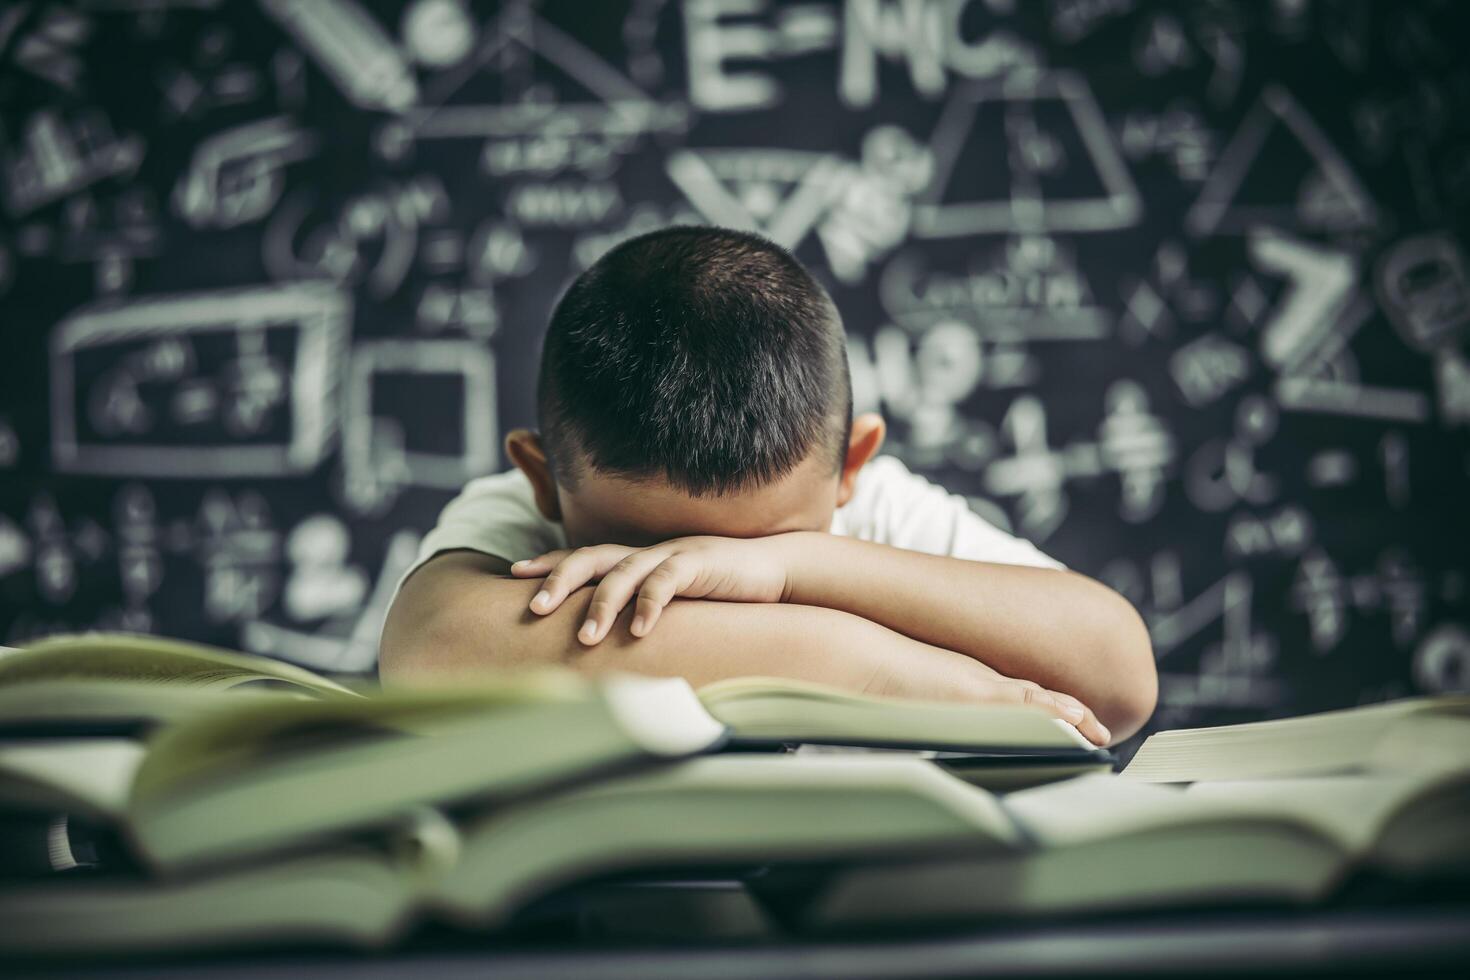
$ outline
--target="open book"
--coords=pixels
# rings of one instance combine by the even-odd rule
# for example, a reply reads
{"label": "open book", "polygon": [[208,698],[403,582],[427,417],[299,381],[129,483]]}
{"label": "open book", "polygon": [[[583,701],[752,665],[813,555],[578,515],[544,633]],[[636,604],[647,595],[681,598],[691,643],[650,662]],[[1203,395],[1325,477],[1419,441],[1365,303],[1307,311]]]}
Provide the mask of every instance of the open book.
{"label": "open book", "polygon": [[1329,895],[1355,868],[1369,866],[1404,875],[1470,870],[1470,770],[1435,770],[1380,777],[1324,777],[1171,787],[1100,773],[999,797],[917,758],[876,755],[825,757],[753,754],[704,757],[483,812],[420,808],[405,815],[393,834],[222,868],[216,874],[155,880],[49,879],[0,892],[0,952],[25,953],[159,949],[310,940],[371,947],[389,944],[422,918],[493,931],[548,893],[634,871],[789,868],[818,883],[781,917],[800,930],[848,932],[1040,914],[1131,910],[1209,902],[1308,902]]}
{"label": "open book", "polygon": [[1110,751],[1096,747],[1069,724],[1032,707],[1006,705],[969,705],[953,702],[932,702],[858,694],[814,682],[749,675],[703,685],[697,692],[710,713],[732,729],[729,751],[788,745],[801,754],[829,754],[862,751],[918,753],[967,780],[998,790],[1047,782],[1089,772],[1110,770],[1116,759]]}
{"label": "open book", "polygon": [[1039,710],[1019,705],[987,705],[982,708],[955,702],[933,702],[860,694],[808,681],[748,675],[702,685],[698,692],[709,712],[731,727],[737,742],[788,742],[879,747],[916,747],[980,754],[1029,755],[1038,757],[1067,756],[1080,752],[1089,759],[1097,754],[1096,748],[1072,726]]}
{"label": "open book", "polygon": [[1034,842],[1031,851],[884,867],[856,868],[838,874],[801,915],[807,928],[846,930],[1046,913],[1072,913],[1225,902],[1308,902],[1324,898],[1359,869],[1392,877],[1470,876],[1470,698],[1442,697],[1414,699],[1282,720],[1152,735],[1123,774],[1098,774],[1006,795],[1005,808]]}
{"label": "open book", "polygon": [[353,695],[352,689],[314,672],[270,658],[235,653],[196,643],[153,636],[108,632],[58,635],[20,648],[0,648],[0,686],[38,680],[60,680],[118,681],[220,690],[244,686],[279,687],[321,695]]}
{"label": "open book", "polygon": [[800,914],[805,929],[845,931],[1057,913],[1075,914],[1228,903],[1308,903],[1327,897],[1360,868],[1402,878],[1470,874],[1470,770],[1455,771],[1431,770],[1399,775],[1318,777],[1197,783],[1187,789],[1143,783],[1112,774],[1096,774],[1008,795],[1005,808],[1035,841],[1032,850],[1017,853],[855,868],[838,874]]}
{"label": "open book", "polygon": [[463,811],[452,819],[437,807],[408,811],[393,833],[260,861],[239,862],[207,876],[185,875],[149,881],[107,877],[55,878],[0,890],[0,953],[148,950],[309,940],[378,947],[391,942],[419,918],[431,917],[466,927],[495,929],[536,899],[567,885],[637,868],[747,868],[772,862],[852,861],[1002,850],[1023,846],[1021,834],[994,797],[917,758],[873,756],[807,758],[773,753],[700,758],[480,813]]}
{"label": "open book", "polygon": [[319,841],[347,830],[389,823],[417,804],[500,801],[600,774],[627,772],[641,763],[677,758],[718,748],[725,735],[683,680],[611,675],[594,681],[568,671],[511,674],[453,690],[384,693],[378,696],[307,700],[270,692],[235,698],[170,723],[147,739],[98,736],[0,740],[0,809],[77,815],[121,827],[134,853],[156,873]]}
{"label": "open book", "polygon": [[1147,738],[1123,773],[1131,778],[1153,782],[1187,782],[1209,779],[1244,779],[1288,775],[1304,775],[1374,769],[1390,771],[1446,764],[1453,766],[1470,762],[1470,695],[1443,695],[1399,700],[1284,719],[1199,729],[1184,729],[1157,733]]}
{"label": "open book", "polygon": [[22,648],[0,648],[0,739],[52,736],[100,736],[141,737],[160,725],[182,720],[251,698],[272,694],[299,699],[360,699],[364,693],[302,668],[268,658],[231,652],[192,642],[123,633],[91,632],[56,636]]}
{"label": "open book", "polygon": [[771,678],[744,678],[712,684],[695,694],[683,680],[628,676],[593,679],[566,668],[488,675],[483,683],[444,690],[353,690],[299,667],[188,643],[122,634],[97,633],[55,638],[0,657],[0,808],[49,817],[62,814],[124,829],[130,849],[156,871],[269,850],[389,819],[408,805],[480,796],[505,798],[582,776],[618,771],[643,759],[665,759],[719,748],[728,725],[743,749],[807,743],[829,746],[879,746],[931,755],[974,782],[995,786],[1049,779],[1110,765],[1111,755],[1091,747],[1074,729],[1034,708],[917,702],[852,694],[819,685]]}

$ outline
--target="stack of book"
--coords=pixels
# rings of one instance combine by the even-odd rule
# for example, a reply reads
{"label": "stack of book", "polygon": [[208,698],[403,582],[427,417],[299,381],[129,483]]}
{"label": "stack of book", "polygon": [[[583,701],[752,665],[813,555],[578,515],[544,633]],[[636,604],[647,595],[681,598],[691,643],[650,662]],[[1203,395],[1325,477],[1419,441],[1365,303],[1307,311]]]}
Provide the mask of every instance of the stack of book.
{"label": "stack of book", "polygon": [[741,678],[694,690],[681,680],[618,675],[590,678],[561,668],[510,673],[448,690],[383,691],[339,682],[275,661],[148,637],[83,633],[0,653],[0,955],[31,955],[160,951],[308,942],[382,948],[428,921],[476,931],[501,931],[547,898],[638,879],[710,876],[748,880],[782,928],[817,933],[1212,902],[1324,900],[1363,867],[1408,879],[1462,873],[1470,864],[1470,698],[1424,699],[1256,725],[1152,736],[1123,773],[1068,726],[1035,709],[896,701],[777,679]]}
{"label": "stack of book", "polygon": [[1005,795],[1003,808],[1026,837],[1026,846],[997,853],[846,869],[833,875],[799,915],[804,928],[817,931],[955,923],[1043,915],[1074,915],[1243,904],[1306,905],[1338,898],[1355,882],[1370,882],[1379,897],[1448,890],[1463,899],[1470,883],[1470,696],[1409,699],[1279,720],[1150,735],[1121,774],[1089,775]]}

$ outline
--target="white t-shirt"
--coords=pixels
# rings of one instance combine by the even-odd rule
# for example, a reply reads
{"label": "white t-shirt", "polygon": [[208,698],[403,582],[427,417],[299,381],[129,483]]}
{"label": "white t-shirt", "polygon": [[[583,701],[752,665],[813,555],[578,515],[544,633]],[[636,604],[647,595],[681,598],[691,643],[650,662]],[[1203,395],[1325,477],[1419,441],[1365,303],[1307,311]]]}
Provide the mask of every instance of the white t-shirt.
{"label": "white t-shirt", "polygon": [[[990,562],[1061,569],[1066,567],[1025,540],[1011,535],[972,511],[964,498],[909,471],[897,457],[879,455],[860,470],[852,498],[835,512],[829,532],[926,553]],[[435,527],[424,537],[415,562],[402,578],[440,552],[456,549],[470,549],[513,561],[568,547],[562,524],[546,519],[536,507],[530,482],[521,471],[515,469],[470,481],[444,508]]]}

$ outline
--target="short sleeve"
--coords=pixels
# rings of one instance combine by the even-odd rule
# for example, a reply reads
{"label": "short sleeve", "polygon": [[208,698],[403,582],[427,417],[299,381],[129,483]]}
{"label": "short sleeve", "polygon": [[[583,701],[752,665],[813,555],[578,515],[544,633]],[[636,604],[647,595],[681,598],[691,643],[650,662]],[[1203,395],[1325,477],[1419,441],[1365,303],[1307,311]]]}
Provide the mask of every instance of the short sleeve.
{"label": "short sleeve", "polygon": [[853,498],[838,512],[832,528],[835,532],[921,552],[980,561],[1058,569],[1067,567],[1026,540],[1008,533],[972,511],[964,497],[911,472],[896,456],[877,456],[860,471]]}
{"label": "short sleeve", "polygon": [[400,584],[415,570],[440,552],[459,549],[475,550],[511,562],[565,546],[565,534],[560,524],[546,519],[537,508],[529,482],[520,470],[510,470],[503,473],[472,480],[442,510],[435,525],[422,540],[415,561],[400,579]]}

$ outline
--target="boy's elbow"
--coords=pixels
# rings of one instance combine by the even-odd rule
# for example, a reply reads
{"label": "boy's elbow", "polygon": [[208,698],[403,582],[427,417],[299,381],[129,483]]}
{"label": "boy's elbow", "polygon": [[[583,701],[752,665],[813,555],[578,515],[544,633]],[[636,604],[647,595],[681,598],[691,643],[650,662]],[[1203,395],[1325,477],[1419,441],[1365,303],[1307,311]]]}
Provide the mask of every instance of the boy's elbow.
{"label": "boy's elbow", "polygon": [[487,639],[500,631],[492,628],[496,605],[475,595],[476,602],[470,602],[470,594],[459,594],[449,588],[447,595],[433,597],[433,591],[422,589],[423,583],[410,583],[421,586],[414,594],[402,595],[391,605],[385,620],[379,646],[378,677],[382,688],[439,686],[476,669],[480,673],[494,666],[494,653]]}
{"label": "boy's elbow", "polygon": [[442,627],[432,621],[432,617],[411,617],[401,611],[395,602],[385,621],[380,643],[377,668],[379,681],[383,688],[416,686],[431,682],[436,672],[442,665],[435,666],[443,655]]}
{"label": "boy's elbow", "polygon": [[517,654],[518,625],[535,618],[526,608],[533,582],[506,579],[499,574],[503,560],[467,551],[451,551],[432,558],[404,580],[386,615],[379,646],[378,677],[383,688],[450,684],[488,674],[507,666],[519,666]]}
{"label": "boy's elbow", "polygon": [[385,689],[411,686],[424,681],[429,674],[427,655],[423,650],[412,649],[400,644],[389,643],[386,637],[380,646],[377,668],[379,684]]}
{"label": "boy's elbow", "polygon": [[1102,719],[1112,732],[1115,742],[1128,738],[1144,726],[1155,711],[1158,694],[1157,670],[1149,631],[1141,616],[1129,601],[1116,593],[1112,593],[1109,636],[1110,646],[1108,669],[1116,683],[1106,719]]}
{"label": "boy's elbow", "polygon": [[448,564],[435,576],[425,574],[421,581],[410,580],[386,617],[379,651],[378,676],[383,688],[441,686],[481,680],[499,673],[556,664],[578,667],[591,658],[573,635],[584,617],[594,588],[587,585],[573,591],[558,610],[541,617],[528,610],[529,599],[540,587],[539,580],[514,580],[475,574],[456,574]]}

